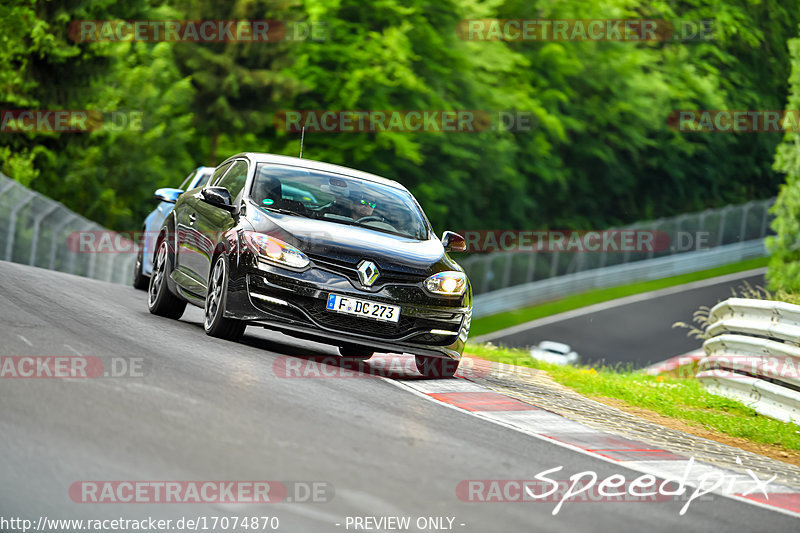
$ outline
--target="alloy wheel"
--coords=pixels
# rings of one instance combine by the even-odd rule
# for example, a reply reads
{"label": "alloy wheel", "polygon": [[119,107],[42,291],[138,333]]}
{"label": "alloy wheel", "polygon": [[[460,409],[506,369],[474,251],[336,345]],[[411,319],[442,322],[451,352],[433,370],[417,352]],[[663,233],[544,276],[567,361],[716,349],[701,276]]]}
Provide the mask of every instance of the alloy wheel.
{"label": "alloy wheel", "polygon": [[216,263],[211,277],[209,281],[208,293],[206,298],[205,313],[205,326],[208,330],[213,323],[219,310],[222,299],[222,292],[224,284],[225,266],[224,259],[220,257]]}
{"label": "alloy wheel", "polygon": [[163,282],[166,259],[167,246],[165,242],[162,242],[157,255],[153,270],[149,287],[149,297],[148,302],[151,308],[154,306]]}

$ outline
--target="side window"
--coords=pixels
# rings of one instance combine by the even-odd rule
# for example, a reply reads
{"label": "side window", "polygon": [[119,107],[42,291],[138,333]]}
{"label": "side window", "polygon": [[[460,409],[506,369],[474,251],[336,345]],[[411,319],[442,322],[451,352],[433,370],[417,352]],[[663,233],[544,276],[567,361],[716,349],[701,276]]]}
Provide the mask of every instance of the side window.
{"label": "side window", "polygon": [[186,191],[197,171],[195,170],[186,178],[185,179],[178,188],[184,191]]}
{"label": "side window", "polygon": [[196,182],[192,188],[201,187],[205,187],[212,177],[212,172],[207,170],[195,178]]}
{"label": "side window", "polygon": [[248,166],[245,161],[236,161],[233,165],[228,173],[214,185],[224,187],[230,192],[231,198],[236,198],[244,187],[247,176]]}
{"label": "side window", "polygon": [[214,172],[211,182],[215,184],[230,166],[232,164],[229,162],[217,168]]}

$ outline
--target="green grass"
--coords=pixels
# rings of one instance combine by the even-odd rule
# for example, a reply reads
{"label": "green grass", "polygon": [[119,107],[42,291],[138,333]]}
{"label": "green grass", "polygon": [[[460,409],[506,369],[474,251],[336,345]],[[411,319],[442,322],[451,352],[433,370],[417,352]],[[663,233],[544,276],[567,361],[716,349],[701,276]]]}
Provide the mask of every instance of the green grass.
{"label": "green grass", "polygon": [[473,319],[470,328],[470,336],[475,337],[544,317],[602,302],[631,295],[665,288],[762,267],[767,265],[768,258],[757,258],[702,271],[656,280],[641,282],[609,288],[593,290],[552,301],[516,310]]}
{"label": "green grass", "polygon": [[744,438],[756,443],[780,446],[792,450],[800,450],[800,426],[775,420],[758,414],[741,403],[708,393],[698,381],[692,378],[652,376],[623,367],[611,368],[606,367],[600,368],[553,365],[533,360],[525,350],[499,348],[489,345],[469,344],[464,352],[489,360],[544,370],[557,382],[589,397],[610,398],[620,400],[632,406],[647,409],[666,416],[732,436]]}

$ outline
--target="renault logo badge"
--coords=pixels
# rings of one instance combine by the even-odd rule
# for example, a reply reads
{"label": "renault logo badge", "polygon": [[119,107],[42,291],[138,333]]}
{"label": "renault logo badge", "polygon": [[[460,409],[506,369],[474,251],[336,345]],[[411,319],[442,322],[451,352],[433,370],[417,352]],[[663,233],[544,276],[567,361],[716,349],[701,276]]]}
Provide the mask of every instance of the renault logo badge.
{"label": "renault logo badge", "polygon": [[367,260],[363,260],[358,264],[357,270],[360,281],[363,286],[367,287],[372,286],[379,276],[379,272],[376,265],[371,261]]}

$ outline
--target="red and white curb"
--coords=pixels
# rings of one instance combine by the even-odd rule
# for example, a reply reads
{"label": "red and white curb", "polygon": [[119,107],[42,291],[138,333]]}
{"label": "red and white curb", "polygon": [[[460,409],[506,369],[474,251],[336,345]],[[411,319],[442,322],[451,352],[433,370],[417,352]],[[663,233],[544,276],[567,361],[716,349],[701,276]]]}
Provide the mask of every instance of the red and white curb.
{"label": "red and white curb", "polygon": [[691,458],[645,443],[601,431],[500,393],[463,378],[436,380],[381,378],[391,383],[429,400],[568,449],[662,479],[685,479],[687,486],[716,488],[715,480],[725,480],[712,493],[800,518],[800,493],[788,486],[778,484],[756,473],[745,474]]}

